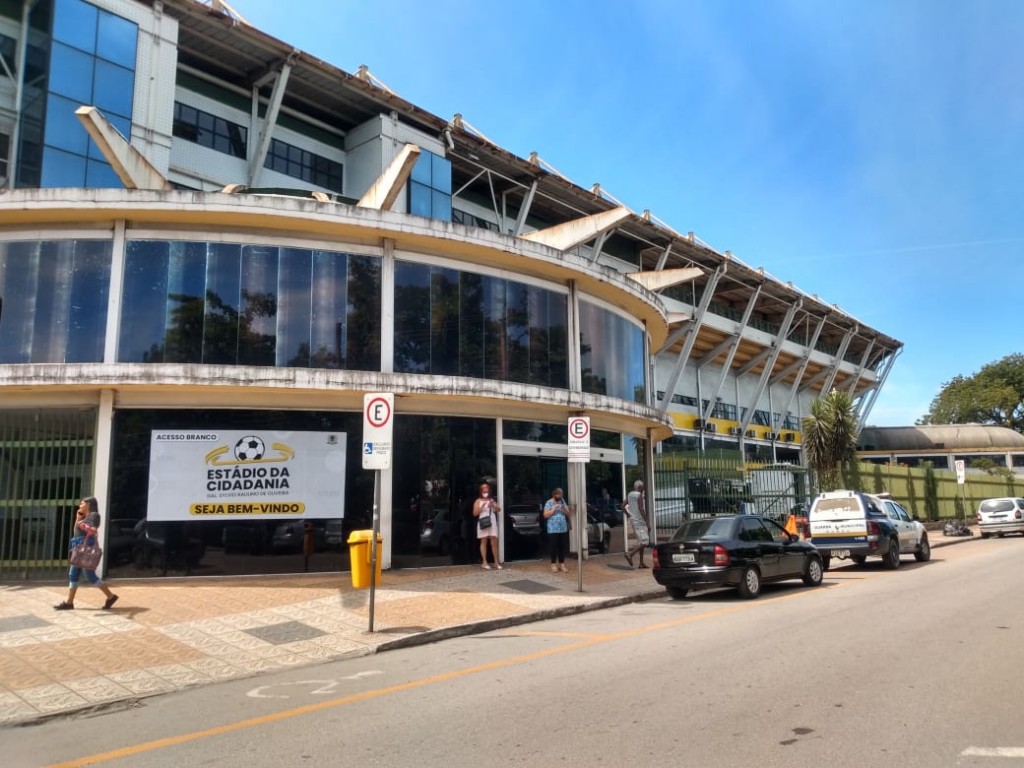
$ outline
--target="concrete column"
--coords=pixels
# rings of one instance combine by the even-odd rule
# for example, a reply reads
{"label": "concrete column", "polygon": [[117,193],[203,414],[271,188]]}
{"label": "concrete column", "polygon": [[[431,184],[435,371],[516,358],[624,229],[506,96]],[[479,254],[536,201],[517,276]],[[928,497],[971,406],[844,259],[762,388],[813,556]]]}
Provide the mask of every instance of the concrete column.
{"label": "concrete column", "polygon": [[[94,495],[97,499],[103,523],[109,523],[109,510],[108,506],[110,478],[110,469],[113,459],[113,445],[112,441],[114,406],[114,392],[108,389],[100,390],[94,444],[95,463],[92,492],[84,491],[83,496]],[[100,524],[100,545],[105,551],[111,526],[107,524]],[[105,555],[100,565],[100,573],[106,574],[106,560]]]}

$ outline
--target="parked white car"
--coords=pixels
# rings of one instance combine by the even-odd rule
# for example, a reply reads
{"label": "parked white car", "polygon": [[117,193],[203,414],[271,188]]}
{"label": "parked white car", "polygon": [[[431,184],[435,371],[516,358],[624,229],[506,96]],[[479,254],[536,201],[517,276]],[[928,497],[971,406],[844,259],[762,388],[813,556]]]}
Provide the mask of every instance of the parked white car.
{"label": "parked white car", "polygon": [[993,535],[1001,537],[1007,533],[1019,533],[1024,534],[1024,499],[1012,497],[985,499],[980,503],[976,516],[982,538],[988,538]]}
{"label": "parked white car", "polygon": [[814,499],[809,515],[811,542],[820,550],[826,571],[832,558],[849,559],[858,564],[863,564],[867,557],[880,557],[887,568],[894,569],[899,567],[901,554],[913,554],[919,562],[929,561],[931,553],[926,529],[920,521],[913,517],[899,504],[886,496],[867,494],[850,490],[837,490],[823,493]]}

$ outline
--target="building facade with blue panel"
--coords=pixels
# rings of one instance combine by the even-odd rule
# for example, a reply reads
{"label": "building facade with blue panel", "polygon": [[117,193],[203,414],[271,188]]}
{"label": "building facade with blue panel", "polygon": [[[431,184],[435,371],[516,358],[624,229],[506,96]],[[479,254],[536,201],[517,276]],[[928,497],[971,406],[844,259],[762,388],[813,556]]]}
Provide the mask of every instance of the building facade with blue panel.
{"label": "building facade with blue panel", "polygon": [[[216,7],[193,0],[0,1],[0,51],[8,81],[0,84],[0,149],[6,147],[7,191],[0,204],[0,575],[53,576],[62,569],[65,534],[79,497],[95,494],[105,510],[106,571],[112,576],[207,575],[334,570],[345,566],[347,533],[370,525],[375,476],[361,467],[364,394],[395,393],[392,467],[381,472],[379,507],[387,567],[473,562],[479,557],[470,507],[480,480],[491,480],[507,511],[501,534],[503,557],[533,559],[539,544],[531,517],[553,486],[565,486],[577,506],[611,518],[632,481],[645,478],[656,506],[653,464],[666,451],[730,448],[754,464],[799,462],[799,419],[822,390],[847,388],[865,419],[901,344],[836,308],[602,193],[573,184],[537,157],[520,158],[484,138],[458,116],[446,120],[404,100],[362,69],[353,75],[303,53]],[[176,489],[160,435],[199,440],[237,433],[265,450],[234,456],[232,470],[258,476],[312,433],[346,447],[335,490],[316,478],[306,491],[327,499],[313,517],[228,513]],[[567,463],[567,419],[578,414],[592,419],[590,463]],[[180,494],[180,515],[168,519],[163,510]],[[226,460],[216,449],[205,458],[211,468]],[[312,523],[299,537],[294,520]]]}

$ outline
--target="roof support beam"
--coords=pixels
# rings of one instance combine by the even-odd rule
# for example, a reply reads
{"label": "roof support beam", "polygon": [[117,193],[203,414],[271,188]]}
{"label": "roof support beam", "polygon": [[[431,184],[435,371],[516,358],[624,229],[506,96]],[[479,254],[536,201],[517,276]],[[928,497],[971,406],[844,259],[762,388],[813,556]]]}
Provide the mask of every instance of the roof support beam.
{"label": "roof support beam", "polygon": [[[282,64],[281,70],[276,75],[270,98],[261,128],[257,147],[250,160],[247,177],[247,186],[256,186],[268,152],[274,128],[276,124],[292,67],[292,57]],[[253,101],[254,113],[258,113],[259,91],[259,86],[253,86]]]}
{"label": "roof support beam", "polygon": [[655,270],[659,271],[663,270],[666,264],[672,248],[672,243],[670,242],[664,249],[655,267]]}
{"label": "roof support beam", "polygon": [[[799,370],[794,379],[794,381],[782,412],[788,413],[797,394],[809,363],[812,354],[828,319],[828,315],[822,316],[807,346],[807,352],[800,362]],[[786,377],[780,373],[773,381],[780,380]]]}
{"label": "roof support beam", "polygon": [[596,238],[602,233],[614,228],[631,215],[629,209],[624,206],[577,219],[522,235],[522,239],[546,245],[559,251],[564,252]]}
{"label": "roof support beam", "polygon": [[102,114],[98,109],[92,106],[81,106],[74,111],[76,116],[114,170],[125,187],[129,189],[169,190],[173,187],[168,181]]}
{"label": "roof support beam", "polygon": [[853,325],[844,336],[836,355],[835,362],[830,368],[828,377],[821,391],[824,394],[830,391],[840,368],[853,337],[859,330],[859,326]]}
{"label": "roof support beam", "polygon": [[512,236],[519,236],[525,224],[531,208],[538,186],[538,180],[535,179],[531,184],[525,195],[513,228]]}
{"label": "roof support beam", "polygon": [[876,340],[871,339],[862,356],[861,361],[855,374],[852,378],[847,390],[849,394],[853,395],[860,380],[865,370]]}
{"label": "roof support beam", "polygon": [[[733,336],[725,340],[728,351],[726,359],[722,365],[718,381],[708,395],[708,402],[701,417],[706,421],[710,419],[722,387],[728,375],[741,339],[763,287],[760,283],[748,300],[743,316],[737,326]],[[712,361],[717,355],[713,357],[709,354],[698,364],[698,368]]]}
{"label": "roof support beam", "polygon": [[405,144],[378,179],[371,186],[358,202],[356,206],[378,210],[390,210],[407,181],[413,167],[421,154],[420,148],[412,144]]}
{"label": "roof support beam", "polygon": [[821,370],[805,381],[800,388],[801,392],[807,391],[819,382],[826,378],[829,374],[830,368],[826,367]]}
{"label": "roof support beam", "polygon": [[809,357],[805,356],[795,360],[780,371],[771,378],[770,384],[774,385],[782,381],[791,374],[798,369],[805,368]]}
{"label": "roof support beam", "polygon": [[692,320],[685,327],[685,339],[682,346],[665,387],[665,395],[659,408],[661,414],[666,414],[670,404],[683,369],[687,363],[718,283],[727,270],[728,264],[723,262],[709,278],[699,305]]}
{"label": "roof support beam", "polygon": [[685,337],[688,331],[688,324],[692,321],[693,317],[684,315],[673,323],[670,317],[670,328],[674,323],[677,327],[671,331],[664,344],[655,353],[656,357],[669,349]]}
{"label": "roof support beam", "polygon": [[610,229],[602,232],[596,239],[592,248],[591,263],[597,263],[599,259],[605,243],[614,229]]}
{"label": "roof support beam", "polygon": [[704,270],[694,267],[627,273],[626,276],[641,284],[646,288],[654,292],[658,292],[668,287],[693,280],[704,274]]}
{"label": "roof support beam", "polygon": [[782,322],[769,358],[762,372],[757,386],[751,398],[740,427],[741,431],[745,433],[753,417],[756,406],[768,383],[772,371],[781,353],[782,344],[788,336],[794,319],[797,313],[802,307],[803,299],[799,299],[790,306]]}
{"label": "roof support beam", "polygon": [[695,367],[699,370],[712,362],[734,344],[735,338],[730,335],[721,341],[700,359],[696,362]]}
{"label": "roof support beam", "polygon": [[858,434],[863,427],[876,401],[881,389],[885,383],[896,361],[896,359],[902,351],[902,347],[899,347],[889,356],[886,362],[884,371],[871,391],[868,398],[859,404],[857,419]]}
{"label": "roof support beam", "polygon": [[749,361],[737,370],[736,375],[739,378],[745,375],[754,369],[758,365],[766,360],[770,355],[772,351],[771,347],[768,347],[756,355]]}

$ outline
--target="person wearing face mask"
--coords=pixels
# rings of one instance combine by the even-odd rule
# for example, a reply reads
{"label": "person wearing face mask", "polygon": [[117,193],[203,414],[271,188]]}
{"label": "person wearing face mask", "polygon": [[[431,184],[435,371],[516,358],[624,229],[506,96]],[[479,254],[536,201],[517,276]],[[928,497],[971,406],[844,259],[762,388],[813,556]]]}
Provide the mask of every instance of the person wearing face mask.
{"label": "person wearing face mask", "polygon": [[480,485],[479,496],[473,504],[473,514],[477,521],[477,536],[480,543],[480,549],[483,569],[490,570],[487,552],[489,546],[493,557],[495,567],[499,570],[503,569],[499,556],[498,540],[501,508],[496,499],[491,496],[491,489],[489,484],[485,482]]}
{"label": "person wearing face mask", "polygon": [[552,572],[567,572],[565,560],[569,547],[569,533],[571,526],[569,515],[570,510],[564,499],[564,494],[562,488],[555,488],[552,492],[552,496],[545,503],[543,512],[549,546]]}

